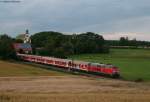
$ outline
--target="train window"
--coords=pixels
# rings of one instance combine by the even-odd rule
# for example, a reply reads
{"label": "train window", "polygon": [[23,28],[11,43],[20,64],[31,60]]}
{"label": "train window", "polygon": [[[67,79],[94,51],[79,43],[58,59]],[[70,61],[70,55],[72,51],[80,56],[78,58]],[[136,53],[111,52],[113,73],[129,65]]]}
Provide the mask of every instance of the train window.
{"label": "train window", "polygon": [[110,65],[107,65],[108,68],[112,68],[114,66]]}
{"label": "train window", "polygon": [[74,67],[78,66],[76,65],[78,64],[73,64]]}
{"label": "train window", "polygon": [[72,64],[72,62],[68,62],[68,65],[71,66]]}

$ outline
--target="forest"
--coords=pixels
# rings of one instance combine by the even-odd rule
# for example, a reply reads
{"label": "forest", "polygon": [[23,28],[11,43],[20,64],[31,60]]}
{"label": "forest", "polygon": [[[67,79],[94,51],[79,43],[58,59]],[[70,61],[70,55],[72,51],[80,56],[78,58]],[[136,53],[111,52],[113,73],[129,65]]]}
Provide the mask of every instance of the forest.
{"label": "forest", "polygon": [[66,57],[70,55],[77,54],[94,53],[109,53],[109,48],[106,44],[105,40],[104,40],[103,36],[90,32],[80,34],[66,35],[61,33],[55,32],[39,32],[41,33],[37,33],[32,36],[31,37],[32,41],[32,45],[36,48],[36,53],[40,55],[45,55],[59,57]]}

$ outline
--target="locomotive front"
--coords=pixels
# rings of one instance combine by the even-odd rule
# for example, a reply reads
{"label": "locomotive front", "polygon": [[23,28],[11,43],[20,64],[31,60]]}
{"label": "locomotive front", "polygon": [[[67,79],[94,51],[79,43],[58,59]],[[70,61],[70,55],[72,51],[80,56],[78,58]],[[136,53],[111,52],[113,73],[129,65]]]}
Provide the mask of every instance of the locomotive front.
{"label": "locomotive front", "polygon": [[120,77],[120,72],[118,67],[114,66],[112,68],[113,72],[112,70],[112,77],[116,78]]}

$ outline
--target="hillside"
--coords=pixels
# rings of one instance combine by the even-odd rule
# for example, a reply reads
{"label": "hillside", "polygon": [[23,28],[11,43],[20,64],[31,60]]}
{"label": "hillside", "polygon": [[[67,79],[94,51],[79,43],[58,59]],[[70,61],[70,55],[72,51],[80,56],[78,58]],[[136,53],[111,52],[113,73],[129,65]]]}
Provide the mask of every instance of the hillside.
{"label": "hillside", "polygon": [[52,71],[44,69],[37,67],[32,66],[23,64],[18,64],[4,61],[0,61],[0,77],[9,76],[59,76],[64,74],[59,72],[53,71]]}
{"label": "hillside", "polygon": [[146,81],[150,81],[150,50],[146,49],[111,49],[110,52],[110,54],[84,54],[76,55],[69,57],[71,58],[79,60],[81,60],[93,62],[110,63],[119,67],[121,74],[122,77],[127,80],[134,80],[141,79]]}

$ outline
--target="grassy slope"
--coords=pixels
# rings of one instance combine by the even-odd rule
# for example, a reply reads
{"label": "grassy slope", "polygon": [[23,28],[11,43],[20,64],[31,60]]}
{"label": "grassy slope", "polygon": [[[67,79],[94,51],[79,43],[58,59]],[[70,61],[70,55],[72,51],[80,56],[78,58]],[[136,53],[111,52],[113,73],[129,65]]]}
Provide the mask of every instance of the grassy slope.
{"label": "grassy slope", "polygon": [[22,64],[17,64],[8,62],[0,61],[0,77],[3,76],[1,77],[6,76],[33,76],[31,75],[36,76],[36,75],[39,76],[37,75],[45,76],[47,75],[48,76],[63,75],[62,73],[57,72],[44,69],[43,69],[36,67],[31,66]]}
{"label": "grassy slope", "polygon": [[95,62],[112,63],[114,65],[118,66],[120,68],[121,74],[125,79],[130,80],[134,80],[140,78],[144,79],[145,80],[150,80],[150,50],[140,49],[111,49],[111,53],[109,54],[89,54],[79,55],[71,56],[71,58],[75,59],[88,61]]}

